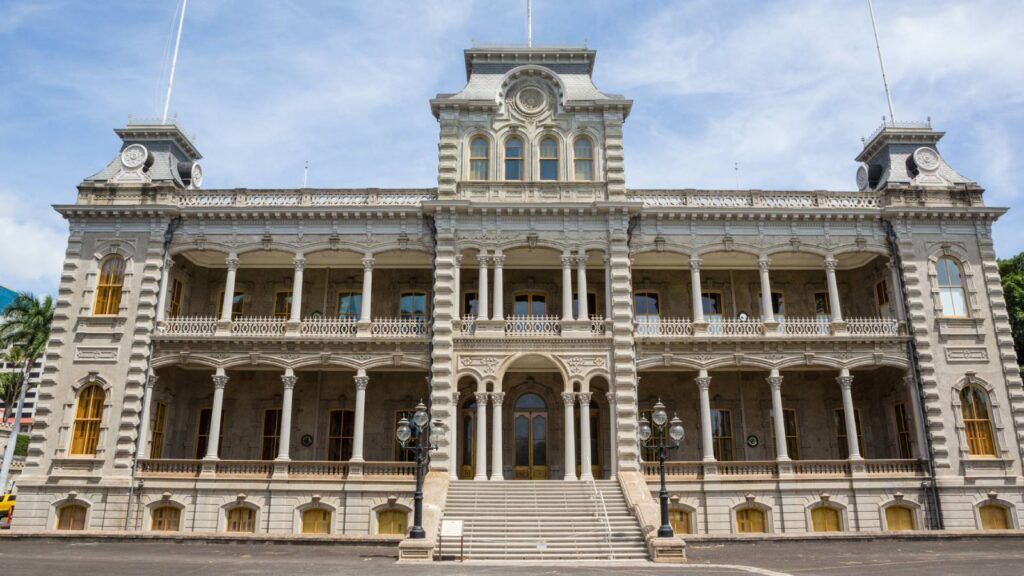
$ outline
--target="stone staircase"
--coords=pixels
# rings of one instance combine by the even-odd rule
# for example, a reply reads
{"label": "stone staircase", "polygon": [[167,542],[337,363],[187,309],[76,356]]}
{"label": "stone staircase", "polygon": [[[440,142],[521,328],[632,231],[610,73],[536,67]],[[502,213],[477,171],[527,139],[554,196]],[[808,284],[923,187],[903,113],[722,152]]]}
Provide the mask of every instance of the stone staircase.
{"label": "stone staircase", "polygon": [[[637,521],[631,513],[617,481],[569,482],[559,481],[505,481],[499,482],[455,481],[449,487],[444,514],[445,520],[464,520],[464,557],[469,560],[570,560],[647,559],[648,555],[643,535]],[[449,560],[459,558],[460,542],[453,539],[441,541],[441,557]]]}

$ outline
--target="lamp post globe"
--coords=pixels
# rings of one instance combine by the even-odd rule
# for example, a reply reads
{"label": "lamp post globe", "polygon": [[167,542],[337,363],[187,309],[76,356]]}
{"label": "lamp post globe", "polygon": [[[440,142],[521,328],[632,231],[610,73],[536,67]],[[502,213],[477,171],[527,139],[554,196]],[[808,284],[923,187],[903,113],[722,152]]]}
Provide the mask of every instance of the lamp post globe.
{"label": "lamp post globe", "polygon": [[416,407],[413,417],[413,421],[417,428],[423,428],[428,423],[430,416],[425,405],[421,401]]}
{"label": "lamp post globe", "polygon": [[675,443],[676,445],[680,445],[685,436],[685,431],[681,421],[678,416],[674,416],[670,423],[669,432],[669,436]]}
{"label": "lamp post globe", "polygon": [[654,425],[660,428],[664,426],[668,420],[667,413],[664,405],[660,400],[654,405],[652,413],[652,420]]}
{"label": "lamp post globe", "polygon": [[646,442],[650,439],[652,432],[651,426],[646,417],[642,417],[639,424],[639,431],[638,429],[639,436],[642,441]]}
{"label": "lamp post globe", "polygon": [[404,446],[408,441],[411,437],[412,433],[409,425],[409,421],[403,417],[399,422],[396,432],[396,435],[400,443]]}

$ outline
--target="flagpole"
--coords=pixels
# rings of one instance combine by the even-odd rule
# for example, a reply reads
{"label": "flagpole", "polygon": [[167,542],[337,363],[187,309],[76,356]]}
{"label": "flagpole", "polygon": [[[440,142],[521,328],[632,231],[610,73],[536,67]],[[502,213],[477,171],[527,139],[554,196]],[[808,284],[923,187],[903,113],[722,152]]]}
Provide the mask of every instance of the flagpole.
{"label": "flagpole", "polygon": [[528,48],[532,47],[532,0],[527,0],[527,46]]}
{"label": "flagpole", "polygon": [[883,82],[885,94],[887,99],[891,122],[895,122],[894,108],[884,66],[884,63],[880,46],[873,7],[871,0],[867,0],[876,46]]}
{"label": "flagpole", "polygon": [[162,118],[162,124],[166,124],[168,115],[170,101],[173,88],[173,84],[182,33],[184,19],[187,6],[187,0],[182,0],[182,9],[178,27],[168,83],[164,104]]}

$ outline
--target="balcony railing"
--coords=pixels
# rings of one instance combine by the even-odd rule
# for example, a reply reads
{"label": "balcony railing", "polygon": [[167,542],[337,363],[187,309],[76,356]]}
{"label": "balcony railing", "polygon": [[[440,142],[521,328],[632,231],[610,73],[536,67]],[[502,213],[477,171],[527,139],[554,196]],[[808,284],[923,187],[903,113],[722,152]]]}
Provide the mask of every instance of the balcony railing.
{"label": "balcony railing", "polygon": [[862,336],[896,336],[900,334],[900,324],[896,319],[884,318],[852,318],[846,320],[847,330],[851,335]]}
{"label": "balcony railing", "polygon": [[211,316],[199,316],[195,317],[180,317],[168,319],[162,322],[158,327],[158,334],[163,335],[167,335],[193,337],[201,337],[214,336],[216,329],[217,319]]}
{"label": "balcony railing", "polygon": [[604,337],[608,331],[608,325],[603,316],[597,315],[591,315],[591,336],[598,337]]}
{"label": "balcony railing", "polygon": [[249,337],[273,337],[284,336],[286,329],[286,320],[282,318],[270,317],[241,317],[231,322],[230,332],[232,336]]}
{"label": "balcony railing", "polygon": [[[306,339],[319,339],[355,338],[360,335],[359,324],[356,320],[345,318],[306,318],[298,324],[297,332],[289,332],[289,323],[287,319],[276,317],[239,317],[228,322],[227,335],[238,338],[282,338],[295,336]],[[201,338],[218,336],[218,319],[208,316],[181,317],[164,320],[158,325],[157,335],[170,337]],[[370,336],[382,339],[430,337],[430,324],[423,319],[382,318],[373,320],[368,327]]]}
{"label": "balcony railing", "polygon": [[830,334],[830,320],[826,318],[793,318],[787,317],[778,319],[778,332],[782,334],[798,336],[817,336]]}
{"label": "balcony railing", "polygon": [[673,318],[643,317],[636,322],[636,335],[639,337],[665,337],[692,336],[694,332],[692,321],[688,319]]}
{"label": "balcony railing", "polygon": [[300,326],[300,335],[307,337],[336,338],[340,337],[355,336],[357,333],[357,324],[356,320],[343,318],[311,318],[303,321]]}
{"label": "balcony railing", "polygon": [[505,334],[509,336],[559,336],[561,333],[561,321],[560,317],[552,315],[540,315],[536,316],[507,316],[505,324]]}
{"label": "balcony railing", "polygon": [[[754,480],[778,477],[780,464],[776,461],[723,461],[708,463],[697,461],[667,461],[666,466],[666,478],[677,481],[694,480],[704,478],[709,469],[714,469],[719,478],[727,480]],[[927,463],[922,460],[879,459],[862,461],[855,466],[867,476],[894,478],[917,478],[927,476]],[[794,460],[784,465],[790,466],[794,477],[811,479],[826,478],[848,478],[854,474],[855,464],[848,460]],[[648,478],[655,479],[659,474],[658,464],[654,462],[643,462],[643,472]]]}
{"label": "balcony railing", "polygon": [[765,328],[763,322],[758,319],[718,318],[708,318],[707,333],[712,335],[733,336],[759,336],[765,334]]}
{"label": "balcony railing", "polygon": [[[219,460],[208,462],[196,459],[139,459],[137,472],[140,478],[197,478],[203,471],[204,465],[212,469],[218,478],[237,479],[267,479],[274,475],[277,464],[273,461],[249,460]],[[412,480],[415,476],[415,462],[373,462],[353,463],[345,461],[291,461],[286,463],[286,469],[289,479],[344,479],[354,476],[358,470],[363,476],[378,479],[393,479]]]}
{"label": "balcony railing", "polygon": [[406,338],[418,338],[425,337],[430,335],[430,324],[423,318],[386,318],[373,320],[370,332],[372,336],[379,337]]}
{"label": "balcony railing", "polygon": [[851,318],[838,325],[833,325],[828,318],[779,317],[777,321],[778,327],[769,331],[760,319],[747,319],[711,317],[707,319],[706,328],[698,329],[690,319],[645,316],[637,319],[634,333],[637,338],[671,338],[710,335],[711,336],[737,338],[782,335],[807,337],[836,336],[884,337],[901,335],[901,326],[898,320],[886,318]]}

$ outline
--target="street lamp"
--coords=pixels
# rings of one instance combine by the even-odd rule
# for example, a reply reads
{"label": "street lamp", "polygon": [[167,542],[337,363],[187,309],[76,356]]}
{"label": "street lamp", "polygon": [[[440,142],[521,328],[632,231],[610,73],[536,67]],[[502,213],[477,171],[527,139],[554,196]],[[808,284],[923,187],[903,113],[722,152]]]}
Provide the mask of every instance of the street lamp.
{"label": "street lamp", "polygon": [[416,467],[416,486],[414,498],[414,521],[409,533],[410,539],[425,539],[425,532],[422,525],[423,482],[427,466],[430,461],[430,452],[438,448],[438,443],[444,437],[443,425],[441,421],[434,421],[431,426],[431,414],[428,408],[421,401],[416,407],[411,420],[403,417],[399,422],[396,432],[396,436],[401,446],[412,453]]}
{"label": "street lamp", "polygon": [[[669,509],[665,467],[666,449],[670,447],[678,447],[681,443],[685,434],[681,420],[675,414],[669,422],[665,406],[659,399],[653,408],[651,416],[654,428],[646,417],[642,417],[639,424],[639,434],[642,444],[646,447],[658,450],[660,481],[660,490],[659,494],[661,517],[661,525],[658,530],[657,537],[673,538],[674,533],[669,521]],[[668,439],[663,433],[668,424]]]}

